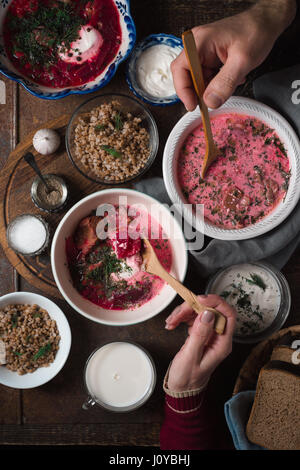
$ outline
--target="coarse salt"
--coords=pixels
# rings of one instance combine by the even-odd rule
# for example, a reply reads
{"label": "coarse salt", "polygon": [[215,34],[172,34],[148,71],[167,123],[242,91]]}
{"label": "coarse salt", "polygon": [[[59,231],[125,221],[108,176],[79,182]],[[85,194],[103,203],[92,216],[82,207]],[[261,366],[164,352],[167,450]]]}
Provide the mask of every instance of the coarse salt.
{"label": "coarse salt", "polygon": [[37,217],[29,215],[24,215],[14,220],[10,228],[8,233],[9,241],[12,247],[16,250],[24,254],[29,254],[38,252],[42,248],[46,241],[47,237],[47,231],[45,226],[43,222]]}

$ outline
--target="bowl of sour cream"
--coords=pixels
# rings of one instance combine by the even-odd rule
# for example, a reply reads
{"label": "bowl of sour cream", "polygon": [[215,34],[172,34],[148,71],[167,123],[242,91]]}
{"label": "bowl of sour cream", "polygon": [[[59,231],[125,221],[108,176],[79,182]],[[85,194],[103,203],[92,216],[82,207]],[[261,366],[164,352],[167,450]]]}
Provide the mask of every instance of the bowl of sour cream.
{"label": "bowl of sour cream", "polygon": [[172,35],[161,34],[152,34],[137,44],[132,52],[127,64],[126,77],[129,87],[136,96],[149,104],[159,106],[171,105],[179,101],[174,87],[171,69],[171,64],[181,52],[183,48],[182,40]]}
{"label": "bowl of sour cream", "polygon": [[225,299],[228,303],[236,309],[237,315],[236,327],[234,334],[234,341],[241,343],[255,343],[264,340],[281,328],[285,322],[289,314],[291,303],[291,296],[289,286],[286,279],[281,272],[277,270],[274,266],[264,262],[254,262],[235,265],[222,269],[215,274],[209,281],[206,290],[206,294],[210,293],[219,295]]}

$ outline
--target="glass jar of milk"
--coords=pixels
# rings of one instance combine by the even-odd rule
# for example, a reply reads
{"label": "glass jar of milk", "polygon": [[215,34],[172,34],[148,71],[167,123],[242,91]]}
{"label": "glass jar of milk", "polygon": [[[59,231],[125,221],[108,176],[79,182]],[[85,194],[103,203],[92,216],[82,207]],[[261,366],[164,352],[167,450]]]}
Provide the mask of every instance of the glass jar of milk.
{"label": "glass jar of milk", "polygon": [[120,341],[105,344],[94,351],[87,360],[84,371],[84,381],[88,397],[82,406],[84,410],[88,409],[96,404],[108,410],[116,412],[126,412],[134,410],[143,405],[149,398],[154,390],[156,383],[156,370],[153,360],[147,351],[140,346],[132,342]]}

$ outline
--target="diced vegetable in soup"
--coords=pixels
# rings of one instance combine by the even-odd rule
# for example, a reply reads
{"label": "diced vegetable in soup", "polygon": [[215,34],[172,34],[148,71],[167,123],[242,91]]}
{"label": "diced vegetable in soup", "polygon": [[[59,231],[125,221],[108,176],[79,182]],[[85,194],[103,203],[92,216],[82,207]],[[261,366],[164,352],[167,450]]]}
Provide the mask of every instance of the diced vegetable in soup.
{"label": "diced vegetable in soup", "polygon": [[121,30],[117,9],[112,0],[13,0],[7,10],[7,14],[4,22],[3,33],[5,46],[8,57],[19,72],[26,77],[44,86],[57,88],[72,87],[82,85],[95,79],[104,70],[117,54],[121,43]]}
{"label": "diced vegetable in soup", "polygon": [[207,171],[205,179],[201,179],[201,171],[205,150],[204,130],[202,124],[194,129],[186,139],[181,149],[178,161],[178,176],[183,195],[190,204],[204,204],[204,215],[206,220],[212,224],[227,229],[238,229],[256,223],[271,213],[274,209],[284,198],[288,189],[290,176],[290,169],[288,156],[285,148],[275,131],[259,120],[248,116],[231,113],[214,116],[211,120],[212,130],[215,142],[219,149],[220,154]]}
{"label": "diced vegetable in soup", "polygon": [[[172,263],[172,255],[170,242],[166,237],[160,225],[147,213],[140,211],[133,217],[128,214],[125,223],[120,214],[120,209],[116,206],[116,224],[112,223],[111,216],[100,217],[93,215],[88,216],[81,220],[72,236],[66,240],[66,251],[69,268],[74,285],[83,297],[104,308],[121,310],[137,308],[155,297],[161,290],[165,282],[156,276],[149,274],[144,270],[142,257],[143,243],[141,238],[146,236],[152,245],[158,258],[167,271],[170,271]],[[99,238],[98,227],[102,221],[104,233],[107,229],[107,236]]]}

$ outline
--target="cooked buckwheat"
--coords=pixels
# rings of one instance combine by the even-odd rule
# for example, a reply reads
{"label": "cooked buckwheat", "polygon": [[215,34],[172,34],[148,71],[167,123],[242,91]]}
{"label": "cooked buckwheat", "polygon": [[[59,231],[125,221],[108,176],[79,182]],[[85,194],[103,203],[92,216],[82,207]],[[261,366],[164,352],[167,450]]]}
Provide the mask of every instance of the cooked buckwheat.
{"label": "cooked buckwheat", "polygon": [[118,182],[133,176],[139,172],[144,166],[148,159],[150,154],[149,143],[149,133],[141,124],[141,118],[135,117],[129,113],[123,113],[119,101],[113,101],[94,108],[91,112],[80,116],[77,124],[75,128],[75,135],[74,139],[75,147],[75,155],[81,162],[86,170],[90,171],[96,175],[99,179]]}
{"label": "cooked buckwheat", "polygon": [[55,320],[51,319],[47,311],[37,305],[32,305],[16,304],[14,305],[8,305],[0,310],[0,337],[5,344],[6,354],[6,367],[12,371],[16,371],[20,375],[33,372],[40,367],[49,366],[54,360],[59,347],[60,336]]}

